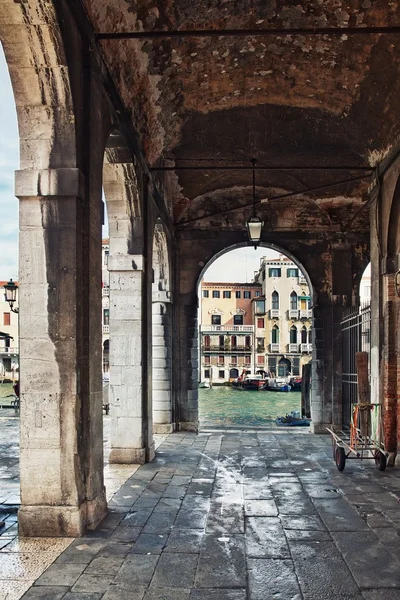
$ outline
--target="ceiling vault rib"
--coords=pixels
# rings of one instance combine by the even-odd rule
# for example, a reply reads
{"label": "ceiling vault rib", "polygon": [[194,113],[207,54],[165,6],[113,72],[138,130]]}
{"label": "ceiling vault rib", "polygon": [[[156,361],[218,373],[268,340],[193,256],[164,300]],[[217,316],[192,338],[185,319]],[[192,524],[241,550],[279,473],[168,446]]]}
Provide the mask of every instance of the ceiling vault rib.
{"label": "ceiling vault rib", "polygon": [[305,35],[365,35],[400,34],[400,25],[393,26],[339,27],[274,28],[268,29],[253,28],[247,29],[221,29],[185,30],[133,31],[102,32],[96,33],[95,37],[99,40],[146,39],[169,38],[202,37],[245,37]]}
{"label": "ceiling vault rib", "polygon": [[[327,167],[321,166],[256,166],[254,170],[265,171],[329,171],[365,171],[371,173],[374,171],[374,167],[338,166],[331,166]],[[200,171],[221,171],[225,170],[232,171],[242,170],[247,171],[252,171],[254,167],[243,166],[245,165],[237,166],[197,166],[169,166],[151,167],[150,172]]]}
{"label": "ceiling vault rib", "polygon": [[[324,190],[344,185],[365,179],[369,177],[369,175],[363,175],[351,179],[343,180],[337,182],[300,191],[290,192],[277,196],[268,197],[268,201],[271,201],[293,197]],[[205,215],[183,221],[177,221],[175,225],[179,228],[184,225],[203,220],[212,217],[226,214],[227,213],[248,208],[253,206],[253,202],[248,203]],[[265,204],[265,202],[259,201],[255,203],[258,205]],[[312,201],[311,199],[307,199],[307,201]],[[365,205],[361,207],[364,208]]]}

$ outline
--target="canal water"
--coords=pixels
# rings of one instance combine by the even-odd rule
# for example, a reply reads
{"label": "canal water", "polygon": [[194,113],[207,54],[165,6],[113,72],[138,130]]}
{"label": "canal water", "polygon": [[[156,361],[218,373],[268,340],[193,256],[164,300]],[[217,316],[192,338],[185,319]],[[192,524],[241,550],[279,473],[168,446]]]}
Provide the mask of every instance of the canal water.
{"label": "canal water", "polygon": [[282,416],[293,410],[301,410],[301,392],[246,391],[226,386],[218,386],[211,389],[199,389],[199,409],[200,427],[233,427],[237,426],[244,427],[268,427],[275,426],[275,420],[278,416]]}

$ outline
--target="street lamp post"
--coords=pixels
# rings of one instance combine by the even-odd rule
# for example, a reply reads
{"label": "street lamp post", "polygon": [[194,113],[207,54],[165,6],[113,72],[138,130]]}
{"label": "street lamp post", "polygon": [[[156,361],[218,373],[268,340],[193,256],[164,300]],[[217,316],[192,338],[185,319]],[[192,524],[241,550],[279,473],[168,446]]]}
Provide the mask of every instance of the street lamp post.
{"label": "street lamp post", "polygon": [[[3,286],[5,291],[5,301],[8,302],[10,309],[13,313],[19,314],[19,308],[13,308],[16,301],[18,287],[15,282],[11,279]],[[20,393],[19,389],[20,371],[18,374],[18,380],[15,385],[14,390],[17,398],[15,406],[19,410],[19,405],[20,399],[19,401]],[[18,366],[19,364],[19,353],[18,355]],[[18,336],[19,334],[19,325],[18,327]],[[13,383],[15,380],[13,374]]]}
{"label": "street lamp post", "polygon": [[18,287],[12,279],[11,279],[3,286],[5,291],[5,298],[6,302],[8,302],[11,311],[15,313],[19,313],[19,309],[14,307],[15,301],[16,303],[17,287]]}

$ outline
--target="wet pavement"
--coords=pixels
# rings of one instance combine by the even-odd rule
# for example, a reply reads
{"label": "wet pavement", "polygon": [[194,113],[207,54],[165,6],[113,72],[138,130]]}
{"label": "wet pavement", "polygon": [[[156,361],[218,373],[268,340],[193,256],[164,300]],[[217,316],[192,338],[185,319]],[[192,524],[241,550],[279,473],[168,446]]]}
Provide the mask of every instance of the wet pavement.
{"label": "wet pavement", "polygon": [[398,467],[381,473],[369,462],[349,461],[343,474],[338,472],[333,462],[330,440],[327,436],[314,436],[304,432],[262,431],[174,433],[162,443],[153,462],[139,468],[111,498],[109,514],[97,530],[71,543],[23,596],[25,600],[280,600],[400,600],[400,483]]}
{"label": "wet pavement", "polygon": [[[24,593],[34,582],[74,540],[70,538],[59,539],[55,538],[18,538],[17,521],[17,512],[20,502],[19,479],[19,414],[12,409],[1,408],[0,413],[0,600],[19,600]],[[132,474],[138,469],[140,465],[116,465],[107,463],[110,449],[110,417],[104,417],[104,480],[108,502],[112,499],[114,495]],[[165,436],[156,435],[155,440],[156,447],[164,440]],[[44,600],[45,596],[40,593],[36,597]]]}

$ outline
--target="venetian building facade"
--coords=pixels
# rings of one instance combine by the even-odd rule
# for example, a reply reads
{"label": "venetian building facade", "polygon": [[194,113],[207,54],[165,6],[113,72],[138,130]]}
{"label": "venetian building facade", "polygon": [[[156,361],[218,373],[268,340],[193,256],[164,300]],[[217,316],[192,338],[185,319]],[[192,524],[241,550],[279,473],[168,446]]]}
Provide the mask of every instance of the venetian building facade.
{"label": "venetian building facade", "polygon": [[301,375],[303,365],[311,361],[312,349],[312,315],[310,291],[305,277],[297,265],[285,256],[281,255],[277,258],[262,258],[260,262],[260,268],[254,279],[262,285],[262,293],[260,298],[254,301],[254,313],[255,335],[257,354],[256,363],[256,370],[263,370],[279,377],[294,376]]}
{"label": "venetian building facade", "polygon": [[257,283],[215,283],[202,281],[201,286],[200,363],[200,381],[207,381],[212,379],[213,383],[222,384],[237,377],[244,369],[254,373],[255,357],[254,330],[252,301],[261,296],[261,285]]}

